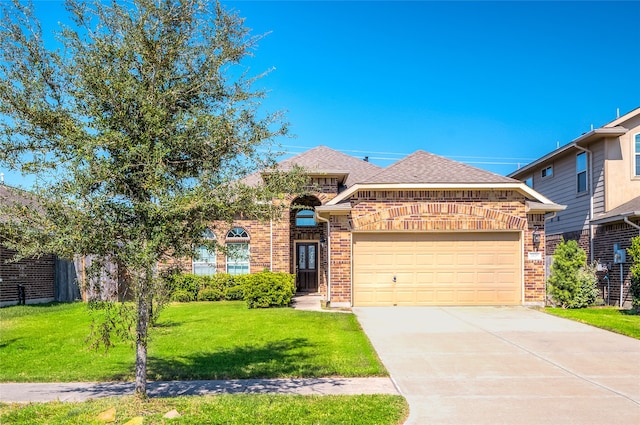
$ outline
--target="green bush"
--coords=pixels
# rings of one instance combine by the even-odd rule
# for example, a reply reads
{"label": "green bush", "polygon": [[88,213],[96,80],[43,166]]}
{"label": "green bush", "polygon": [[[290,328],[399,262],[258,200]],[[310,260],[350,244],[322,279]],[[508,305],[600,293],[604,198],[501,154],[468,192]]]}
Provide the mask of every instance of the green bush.
{"label": "green bush", "polygon": [[[176,294],[179,293],[180,297],[184,299],[182,302],[192,301],[196,299],[199,291],[202,286],[202,276],[198,276],[193,274],[172,273],[165,278],[166,286],[168,290],[170,299],[176,302]],[[189,296],[184,296],[185,292]]]}
{"label": "green bush", "polygon": [[631,282],[630,291],[632,298],[632,307],[636,309],[640,309],[640,236],[637,236],[631,239],[631,247],[626,250],[633,264],[630,269],[631,277]]}
{"label": "green bush", "polygon": [[240,277],[241,283],[244,293],[244,298],[249,308],[285,307],[289,305],[295,292],[295,279],[294,275],[283,273],[262,272],[250,275],[244,275]]}
{"label": "green bush", "polygon": [[171,299],[172,301],[181,302],[188,302],[193,301],[195,300],[195,296],[190,292],[185,290],[179,289],[174,291],[173,291],[171,295]]}
{"label": "green bush", "polygon": [[224,297],[225,299],[230,301],[235,300],[243,300],[244,298],[244,293],[243,289],[241,285],[234,285],[236,286],[228,287],[226,290]]}
{"label": "green bush", "polygon": [[199,290],[197,297],[198,301],[219,301],[225,299],[225,293],[216,288],[206,287]]}
{"label": "green bush", "polygon": [[576,241],[571,240],[566,242],[562,241],[556,248],[550,276],[548,280],[548,288],[552,298],[553,302],[565,308],[580,308],[594,304],[598,294],[597,285],[597,278],[595,272],[595,266],[586,266],[586,254],[584,250],[579,247]]}
{"label": "green bush", "polygon": [[185,302],[198,300],[203,301],[238,300],[243,300],[243,291],[240,285],[241,280],[234,276],[224,273],[208,276],[204,276],[187,273],[173,272],[165,277],[166,286],[171,300],[176,301]]}
{"label": "green bush", "polygon": [[245,300],[249,308],[259,308],[288,306],[295,292],[295,279],[293,275],[284,273],[272,273],[267,271],[259,273],[234,276],[224,273],[211,276],[203,276],[191,274],[177,273],[171,274],[165,278],[171,301],[185,302],[196,301]]}

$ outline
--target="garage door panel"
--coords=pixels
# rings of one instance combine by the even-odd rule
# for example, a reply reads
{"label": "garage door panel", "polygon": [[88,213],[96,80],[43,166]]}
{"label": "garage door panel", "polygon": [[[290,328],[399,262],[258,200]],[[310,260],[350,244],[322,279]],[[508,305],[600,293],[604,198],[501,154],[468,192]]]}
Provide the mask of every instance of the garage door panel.
{"label": "garage door panel", "polygon": [[521,304],[522,257],[519,233],[451,233],[439,234],[426,233],[420,234],[400,234],[386,233],[354,234],[353,253],[354,257],[354,305],[480,305]]}

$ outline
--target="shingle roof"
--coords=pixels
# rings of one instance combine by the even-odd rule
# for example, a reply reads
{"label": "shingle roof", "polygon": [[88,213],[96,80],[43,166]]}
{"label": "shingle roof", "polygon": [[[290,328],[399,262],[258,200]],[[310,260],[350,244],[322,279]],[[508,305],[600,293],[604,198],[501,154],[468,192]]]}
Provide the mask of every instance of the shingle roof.
{"label": "shingle roof", "polygon": [[[379,172],[382,168],[376,165],[349,155],[340,152],[324,146],[318,146],[295,156],[284,160],[278,163],[279,169],[286,170],[292,168],[295,164],[306,169],[312,174],[348,174],[345,182],[345,186],[349,187],[356,183],[360,183],[370,176]],[[255,173],[246,177],[244,182],[248,184],[258,183],[260,177],[260,173]]]}
{"label": "shingle roof", "polygon": [[519,181],[493,173],[436,155],[419,150],[370,177],[362,183],[380,184],[385,183],[393,184],[408,183],[520,183]]}
{"label": "shingle roof", "polygon": [[603,214],[596,216],[593,221],[605,221],[603,222],[619,219],[624,216],[630,215],[634,216],[640,214],[640,196],[639,196]]}
{"label": "shingle roof", "polygon": [[23,190],[12,187],[5,184],[0,184],[0,221],[6,220],[6,216],[5,214],[6,208],[15,204],[32,206],[38,208],[32,194]]}

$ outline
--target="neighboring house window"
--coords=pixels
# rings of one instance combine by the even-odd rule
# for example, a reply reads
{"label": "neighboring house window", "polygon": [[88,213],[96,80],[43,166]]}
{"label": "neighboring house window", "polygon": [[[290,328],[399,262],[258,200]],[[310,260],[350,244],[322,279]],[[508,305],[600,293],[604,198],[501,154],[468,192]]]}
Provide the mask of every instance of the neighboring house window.
{"label": "neighboring house window", "polygon": [[226,267],[227,273],[234,275],[247,274],[250,272],[249,263],[249,234],[242,228],[238,227],[232,229],[227,233],[226,240],[227,255],[226,256]]}
{"label": "neighboring house window", "polygon": [[636,134],[635,137],[635,176],[640,176],[640,134]]}
{"label": "neighboring house window", "polygon": [[530,176],[524,180],[524,183],[529,187],[533,188],[533,176]]}
{"label": "neighboring house window", "polygon": [[314,211],[306,209],[299,211],[296,215],[296,226],[300,226],[307,227],[316,226],[316,223]]}
{"label": "neighboring house window", "polygon": [[587,163],[586,152],[582,152],[576,156],[576,162],[577,184],[577,192],[580,193],[587,191]]}
{"label": "neighboring house window", "polygon": [[551,166],[549,166],[541,170],[541,176],[542,178],[551,177],[553,174],[553,167]]}
{"label": "neighboring house window", "polygon": [[[216,253],[205,246],[196,247],[196,254],[192,262],[192,270],[195,275],[212,275],[216,274]],[[211,230],[207,229],[202,236],[206,239],[215,239],[215,236]]]}

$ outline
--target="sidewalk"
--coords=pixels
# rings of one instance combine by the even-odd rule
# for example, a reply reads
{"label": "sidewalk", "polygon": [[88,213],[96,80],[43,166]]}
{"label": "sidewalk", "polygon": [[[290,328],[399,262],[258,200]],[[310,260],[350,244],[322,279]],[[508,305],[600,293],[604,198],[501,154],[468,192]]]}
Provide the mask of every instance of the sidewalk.
{"label": "sidewalk", "polygon": [[[206,395],[247,393],[254,394],[288,394],[313,395],[400,394],[389,377],[374,377],[372,378],[319,378],[297,379],[206,380],[196,381],[165,381],[149,382],[147,388],[149,397],[171,397],[187,395]],[[0,401],[7,402],[83,401],[93,398],[130,395],[134,394],[134,382],[109,382],[107,383],[0,383]]]}

